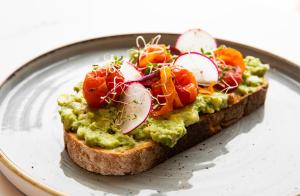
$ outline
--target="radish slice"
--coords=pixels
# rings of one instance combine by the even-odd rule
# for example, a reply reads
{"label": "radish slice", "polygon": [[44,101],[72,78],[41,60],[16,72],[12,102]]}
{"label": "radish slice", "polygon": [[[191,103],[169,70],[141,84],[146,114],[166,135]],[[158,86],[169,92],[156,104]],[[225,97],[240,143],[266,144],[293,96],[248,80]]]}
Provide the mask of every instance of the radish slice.
{"label": "radish slice", "polygon": [[152,104],[152,100],[151,95],[148,89],[145,88],[142,84],[135,82],[130,84],[129,85],[126,90],[125,89],[124,95],[121,100],[124,104],[122,107],[122,112],[118,120],[121,124],[120,127],[122,132],[125,134],[130,132],[136,128],[144,122],[147,118],[151,110]]}
{"label": "radish slice", "polygon": [[159,70],[157,70],[147,75],[145,75],[141,77],[136,80],[128,82],[126,83],[129,84],[133,82],[137,82],[143,84],[145,86],[147,86],[147,84],[151,85],[151,81],[150,80],[154,78],[159,76]]}
{"label": "radish slice", "polygon": [[188,31],[187,31],[178,37],[176,44],[176,48],[180,50],[181,52],[198,51],[202,48],[205,50],[213,50],[217,48],[217,45],[215,40],[211,35],[204,31],[200,29],[192,29]]}
{"label": "radish slice", "polygon": [[141,74],[134,66],[134,65],[129,62],[130,61],[125,60],[124,61],[120,68],[120,71],[123,75],[125,82],[133,81],[143,76]]}
{"label": "radish slice", "polygon": [[205,56],[199,53],[195,52],[191,52],[189,53],[185,53],[180,56],[174,61],[174,65],[177,65],[187,69],[193,73],[195,77],[197,82],[201,85],[205,85],[205,86],[218,81],[218,71],[217,66],[212,60]]}

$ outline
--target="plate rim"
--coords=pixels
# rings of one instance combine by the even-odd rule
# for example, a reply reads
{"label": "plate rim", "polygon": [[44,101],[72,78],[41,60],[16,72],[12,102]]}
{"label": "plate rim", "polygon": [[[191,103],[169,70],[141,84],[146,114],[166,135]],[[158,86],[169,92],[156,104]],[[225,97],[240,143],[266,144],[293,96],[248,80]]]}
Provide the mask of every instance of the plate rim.
{"label": "plate rim", "polygon": [[[4,79],[0,81],[0,91],[4,84],[14,77],[16,73],[20,71],[36,61],[40,60],[53,53],[69,48],[92,42],[108,39],[124,38],[125,37],[133,36],[157,34],[161,34],[167,36],[179,36],[181,33],[159,32],[142,32],[140,33],[129,33],[123,34],[107,35],[93,38],[89,39],[86,39],[57,47],[47,52],[45,52],[30,60],[18,66],[13,70]],[[15,175],[36,188],[46,193],[53,195],[64,195],[63,193],[45,184],[40,182],[29,175],[21,169],[6,156],[4,152],[0,148],[0,163]],[[223,42],[230,43],[234,45],[237,45],[242,47],[247,48],[258,53],[261,53],[274,59],[278,59],[279,61],[284,62],[294,69],[300,73],[300,66],[293,62],[283,57],[247,44],[231,41],[224,39],[214,38],[219,42]],[[287,75],[300,83],[300,76],[292,75],[292,72],[286,72],[282,74]],[[281,72],[284,72],[284,68],[278,70]],[[5,173],[2,173],[7,177]],[[24,191],[23,189],[19,191]]]}

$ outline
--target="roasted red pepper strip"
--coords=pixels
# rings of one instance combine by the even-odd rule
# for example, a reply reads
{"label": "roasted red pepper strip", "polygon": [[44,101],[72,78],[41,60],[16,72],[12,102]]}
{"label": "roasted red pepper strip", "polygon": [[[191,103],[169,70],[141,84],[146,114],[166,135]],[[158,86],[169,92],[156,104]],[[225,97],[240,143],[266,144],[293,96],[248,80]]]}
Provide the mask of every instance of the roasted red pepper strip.
{"label": "roasted red pepper strip", "polygon": [[175,86],[172,79],[172,75],[170,67],[166,66],[160,69],[160,82],[162,91],[164,96],[165,102],[163,106],[157,110],[152,111],[152,116],[159,116],[170,113],[172,110],[173,112],[173,104],[177,107],[181,107],[183,106],[176,91]]}

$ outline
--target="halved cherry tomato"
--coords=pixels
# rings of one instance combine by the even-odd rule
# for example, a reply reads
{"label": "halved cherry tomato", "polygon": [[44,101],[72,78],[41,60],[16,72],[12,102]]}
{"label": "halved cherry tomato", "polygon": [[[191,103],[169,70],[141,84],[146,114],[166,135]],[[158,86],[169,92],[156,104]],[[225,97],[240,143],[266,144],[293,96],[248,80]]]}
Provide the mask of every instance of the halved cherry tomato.
{"label": "halved cherry tomato", "polygon": [[179,97],[182,104],[185,105],[192,103],[195,101],[198,93],[197,90],[197,85],[198,87],[196,80],[194,76],[191,72],[186,69],[179,67],[174,67],[172,70],[172,72],[174,76],[174,81],[175,87]]}
{"label": "halved cherry tomato", "polygon": [[90,107],[98,108],[106,104],[105,98],[118,99],[124,88],[124,79],[122,75],[117,71],[108,71],[108,70],[104,68],[100,68],[100,69],[87,73],[85,79],[83,83],[83,95],[85,99]]}
{"label": "halved cherry tomato", "polygon": [[240,68],[235,66],[225,65],[221,64],[223,65],[219,65],[219,74],[220,78],[219,79],[220,83],[219,88],[223,89],[229,87],[232,89],[236,88],[243,80],[242,76],[242,72]]}
{"label": "halved cherry tomato", "polygon": [[139,59],[138,66],[140,68],[146,68],[147,65],[151,63],[166,63],[170,61],[171,57],[171,55],[167,53],[167,50],[165,45],[152,45],[148,47],[142,52],[142,53]]}
{"label": "halved cherry tomato", "polygon": [[151,84],[151,93],[154,97],[158,99],[159,103],[165,103],[166,101],[165,96],[164,98],[164,94],[162,90],[162,86],[160,80],[156,81]]}
{"label": "halved cherry tomato", "polygon": [[216,58],[222,60],[226,65],[237,66],[239,67],[242,73],[244,72],[245,68],[245,64],[243,59],[243,55],[237,50],[232,48],[221,48],[214,51]]}
{"label": "halved cherry tomato", "polygon": [[113,99],[118,99],[121,94],[124,90],[125,85],[124,84],[124,78],[119,71],[115,71],[110,73],[107,76],[106,81],[108,89],[108,90],[112,93],[108,96]]}

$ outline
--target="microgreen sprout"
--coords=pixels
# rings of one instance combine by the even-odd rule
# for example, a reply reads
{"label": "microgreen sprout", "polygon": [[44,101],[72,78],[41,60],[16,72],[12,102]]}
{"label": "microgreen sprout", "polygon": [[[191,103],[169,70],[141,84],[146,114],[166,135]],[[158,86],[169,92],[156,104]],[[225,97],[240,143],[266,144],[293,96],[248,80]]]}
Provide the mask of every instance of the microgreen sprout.
{"label": "microgreen sprout", "polygon": [[225,82],[225,80],[223,80],[221,81],[225,84],[225,88],[220,92],[225,92],[226,95],[228,92],[229,91],[236,88],[237,86],[238,88],[238,83],[231,73],[229,73],[229,75],[232,79],[234,81],[235,85],[232,86]]}
{"label": "microgreen sprout", "polygon": [[202,54],[210,58],[215,59],[214,52],[210,50],[205,50],[204,48],[200,48],[200,50],[201,54]]}

